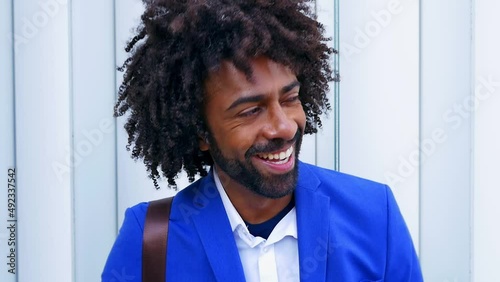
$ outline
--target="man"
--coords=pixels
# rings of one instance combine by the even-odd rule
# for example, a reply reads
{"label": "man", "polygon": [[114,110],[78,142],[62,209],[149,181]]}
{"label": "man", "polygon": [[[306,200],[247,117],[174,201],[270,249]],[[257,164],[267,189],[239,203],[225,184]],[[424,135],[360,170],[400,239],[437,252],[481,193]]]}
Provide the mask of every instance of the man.
{"label": "man", "polygon": [[[130,114],[126,125],[133,158],[142,158],[156,186],[161,173],[172,187],[178,174],[183,168],[192,181],[197,174],[203,177],[174,196],[168,230],[167,281],[422,281],[419,265],[409,233],[390,190],[384,185],[302,163],[298,159],[303,134],[314,133],[321,124],[320,115],[330,108],[326,96],[329,82],[333,80],[328,59],[333,50],[327,47],[321,25],[311,18],[307,2],[299,0],[160,0],[147,2],[139,33],[125,49],[132,53],[124,66],[126,71],[114,115]],[[140,281],[143,229],[148,203],[143,203],[127,210],[125,220],[109,257],[102,276],[103,281],[115,281],[114,273],[125,272],[131,281]]]}

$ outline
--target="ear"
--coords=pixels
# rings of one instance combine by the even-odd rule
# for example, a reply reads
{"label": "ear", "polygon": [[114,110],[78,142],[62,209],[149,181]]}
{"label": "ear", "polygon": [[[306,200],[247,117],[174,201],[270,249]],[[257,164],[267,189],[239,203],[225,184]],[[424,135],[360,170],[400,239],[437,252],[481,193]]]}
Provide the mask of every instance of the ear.
{"label": "ear", "polygon": [[208,151],[210,147],[207,135],[207,133],[203,133],[205,134],[201,134],[198,136],[199,144],[199,149],[202,151]]}

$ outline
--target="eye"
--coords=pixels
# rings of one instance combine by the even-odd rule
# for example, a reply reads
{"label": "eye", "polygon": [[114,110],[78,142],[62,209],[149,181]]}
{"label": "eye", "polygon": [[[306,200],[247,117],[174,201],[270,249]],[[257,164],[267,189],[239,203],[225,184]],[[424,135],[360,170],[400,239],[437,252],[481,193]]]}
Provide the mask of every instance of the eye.
{"label": "eye", "polygon": [[261,108],[259,107],[254,107],[247,109],[239,113],[238,116],[243,117],[249,117],[258,114],[261,110]]}
{"label": "eye", "polygon": [[288,103],[292,104],[296,102],[300,102],[300,98],[298,94],[298,93],[291,95],[287,97],[286,96],[286,100],[285,98],[282,103]]}

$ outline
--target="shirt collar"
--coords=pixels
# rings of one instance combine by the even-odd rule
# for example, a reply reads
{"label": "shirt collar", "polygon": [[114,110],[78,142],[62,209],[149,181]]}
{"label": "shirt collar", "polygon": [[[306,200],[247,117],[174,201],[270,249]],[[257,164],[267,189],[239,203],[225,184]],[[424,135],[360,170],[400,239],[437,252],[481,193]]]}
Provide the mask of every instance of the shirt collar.
{"label": "shirt collar", "polygon": [[247,229],[246,225],[228,197],[227,194],[224,189],[216,171],[215,166],[213,169],[214,180],[217,188],[220,195],[230,223],[232,231],[234,232],[239,225],[240,227],[240,225],[246,229]]}

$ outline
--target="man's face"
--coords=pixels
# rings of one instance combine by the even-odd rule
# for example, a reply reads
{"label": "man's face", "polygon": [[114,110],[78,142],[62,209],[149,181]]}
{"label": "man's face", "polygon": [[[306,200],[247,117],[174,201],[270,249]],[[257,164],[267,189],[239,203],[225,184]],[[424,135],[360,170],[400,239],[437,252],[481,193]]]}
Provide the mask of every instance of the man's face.
{"label": "man's face", "polygon": [[[268,198],[279,198],[292,193],[295,187],[298,173],[297,160],[306,120],[305,115],[298,95],[300,86],[295,75],[287,68],[268,59],[260,57],[252,61],[253,76],[251,81],[231,63],[225,61],[220,69],[210,74],[205,84],[206,94],[205,116],[210,132],[207,140],[200,140],[200,150],[209,150],[216,166],[221,179],[230,179],[230,182]],[[226,188],[229,182],[223,183]]]}

